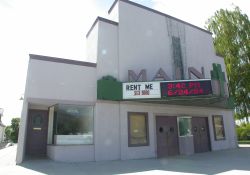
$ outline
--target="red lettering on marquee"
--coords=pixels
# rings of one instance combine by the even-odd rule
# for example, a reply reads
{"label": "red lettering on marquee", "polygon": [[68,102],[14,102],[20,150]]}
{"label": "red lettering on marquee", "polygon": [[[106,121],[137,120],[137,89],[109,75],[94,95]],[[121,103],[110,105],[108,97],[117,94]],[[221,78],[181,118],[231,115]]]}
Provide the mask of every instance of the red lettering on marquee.
{"label": "red lettering on marquee", "polygon": [[169,89],[170,89],[174,88],[172,83],[168,83],[170,84],[167,84],[168,88]]}
{"label": "red lettering on marquee", "polygon": [[161,92],[162,96],[183,96],[202,95],[207,95],[212,93],[211,82],[208,80],[202,81],[185,81],[169,82],[165,82],[161,83]]}

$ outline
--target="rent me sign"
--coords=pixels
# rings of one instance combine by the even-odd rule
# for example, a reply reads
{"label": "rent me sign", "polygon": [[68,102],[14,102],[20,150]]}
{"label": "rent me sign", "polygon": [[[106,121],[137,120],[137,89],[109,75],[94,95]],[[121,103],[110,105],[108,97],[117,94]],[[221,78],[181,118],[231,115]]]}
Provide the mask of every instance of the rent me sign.
{"label": "rent me sign", "polygon": [[128,83],[123,83],[123,99],[137,99],[154,98],[161,98],[160,82],[130,82]]}

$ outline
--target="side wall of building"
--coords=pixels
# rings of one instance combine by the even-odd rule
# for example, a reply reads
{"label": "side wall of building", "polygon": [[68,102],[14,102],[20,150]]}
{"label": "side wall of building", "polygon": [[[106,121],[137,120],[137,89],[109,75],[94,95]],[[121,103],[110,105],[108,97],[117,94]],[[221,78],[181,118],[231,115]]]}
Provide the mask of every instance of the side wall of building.
{"label": "side wall of building", "polygon": [[91,67],[75,65],[62,63],[58,63],[54,62],[30,59],[27,80],[26,98],[41,99],[59,100],[76,101],[95,102],[96,98],[96,67]]}
{"label": "side wall of building", "polygon": [[24,158],[26,143],[26,132],[28,125],[28,103],[26,99],[24,98],[23,106],[21,115],[20,124],[18,140],[17,152],[16,159],[16,163],[18,164],[22,162]]}
{"label": "side wall of building", "polygon": [[197,69],[199,71],[201,71],[201,67],[204,67],[205,78],[211,78],[210,71],[213,70],[212,64],[215,63],[220,64],[222,68],[222,70],[225,74],[226,75],[225,63],[223,58],[216,56],[213,44],[212,35],[209,34],[194,28],[186,25],[185,28],[185,44],[185,48],[186,56],[184,59],[186,62],[186,76],[187,74],[187,68],[189,67],[193,67]]}
{"label": "side wall of building", "polygon": [[92,62],[96,63],[97,62],[98,50],[98,25],[94,25],[96,26],[92,26],[94,27],[86,38],[86,61]]}
{"label": "side wall of building", "polygon": [[120,151],[121,147],[120,142],[121,137],[120,128],[120,110],[119,103],[113,102],[109,102],[105,103],[101,102],[97,102],[96,104],[95,113],[95,133],[94,141],[95,145],[95,159],[96,161],[105,160],[116,160],[120,159]]}
{"label": "side wall of building", "polygon": [[119,77],[120,81],[124,82],[128,81],[128,70],[134,70],[138,75],[140,70],[145,69],[147,70],[147,80],[151,81],[160,67],[166,72],[169,77],[173,76],[172,70],[171,49],[171,42],[168,34],[165,17],[131,5],[121,1],[119,3]]}
{"label": "side wall of building", "polygon": [[56,146],[52,145],[48,145],[47,148],[47,156],[51,159],[56,161],[67,162],[79,162],[90,161],[94,161],[94,145],[58,145]]}
{"label": "side wall of building", "polygon": [[99,27],[98,34],[98,51],[97,56],[98,54],[97,65],[97,79],[99,79],[103,77],[104,76],[110,75],[116,78],[118,78],[118,63],[119,65],[118,58],[118,25],[107,23],[108,22],[99,21],[98,24],[98,29]]}
{"label": "side wall of building", "polygon": [[114,8],[113,6],[111,11],[108,11],[109,15],[109,19],[113,20],[114,21],[119,22],[119,3],[115,3]]}
{"label": "side wall of building", "polygon": [[0,143],[4,141],[4,135],[5,127],[4,126],[0,126]]}
{"label": "side wall of building", "polygon": [[[48,107],[59,103],[68,104],[82,104],[93,105],[96,100],[96,67],[89,67],[85,66],[62,63],[34,59],[30,59],[29,63],[24,100],[20,127],[16,162],[20,163],[23,161],[25,153],[26,135],[27,122],[29,109],[42,109],[48,110]],[[62,153],[59,151],[62,151],[61,147],[53,147],[53,149],[49,149],[49,153]],[[94,160],[94,150],[92,149],[92,158],[87,160]],[[70,158],[65,155],[70,154],[69,149],[64,155],[69,159]],[[91,150],[91,147],[90,149],[86,147],[87,150]],[[82,147],[78,149],[85,149]]]}

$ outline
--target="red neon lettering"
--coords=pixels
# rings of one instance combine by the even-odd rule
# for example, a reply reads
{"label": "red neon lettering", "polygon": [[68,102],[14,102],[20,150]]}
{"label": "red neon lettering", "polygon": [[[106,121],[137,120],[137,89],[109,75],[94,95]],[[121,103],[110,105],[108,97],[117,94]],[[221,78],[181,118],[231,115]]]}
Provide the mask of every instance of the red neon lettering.
{"label": "red neon lettering", "polygon": [[200,88],[201,87],[199,82],[196,83],[196,88]]}
{"label": "red neon lettering", "polygon": [[194,83],[193,82],[189,82],[189,88],[193,88],[194,87]]}
{"label": "red neon lettering", "polygon": [[181,88],[181,84],[179,83],[177,83],[176,86],[176,88],[180,89]]}
{"label": "red neon lettering", "polygon": [[172,89],[173,87],[173,83],[168,83],[167,86],[168,89]]}
{"label": "red neon lettering", "polygon": [[203,89],[199,89],[199,94],[203,94],[204,93]]}
{"label": "red neon lettering", "polygon": [[183,90],[181,89],[178,90],[178,95],[183,95]]}
{"label": "red neon lettering", "polygon": [[199,93],[198,89],[194,89],[194,94],[198,94]]}
{"label": "red neon lettering", "polygon": [[173,95],[173,91],[172,90],[168,90],[167,92],[168,96],[172,96]]}
{"label": "red neon lettering", "polygon": [[188,93],[188,89],[186,89],[182,92],[186,95],[190,94]]}

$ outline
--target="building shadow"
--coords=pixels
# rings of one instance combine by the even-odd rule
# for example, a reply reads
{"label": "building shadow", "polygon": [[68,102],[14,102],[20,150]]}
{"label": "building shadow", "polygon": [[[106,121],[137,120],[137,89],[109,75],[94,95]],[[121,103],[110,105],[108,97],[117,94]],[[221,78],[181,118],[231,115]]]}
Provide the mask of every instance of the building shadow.
{"label": "building shadow", "polygon": [[121,160],[113,161],[89,162],[74,163],[70,163],[56,162],[51,160],[45,159],[28,159],[18,166],[36,171],[42,173],[46,174],[61,175],[79,175],[95,175],[118,174],[128,174],[132,173],[143,174],[166,174],[163,172],[176,172],[181,174],[185,173],[200,174],[217,174],[224,173],[236,170],[243,171],[249,171],[250,175],[250,168],[249,164],[250,160],[250,147],[244,147],[246,148],[241,148],[211,152],[191,155],[189,156],[179,156],[171,157],[163,159],[151,159],[129,160],[119,161]]}

